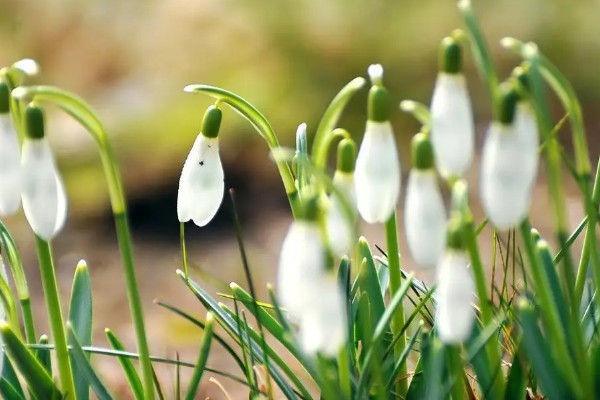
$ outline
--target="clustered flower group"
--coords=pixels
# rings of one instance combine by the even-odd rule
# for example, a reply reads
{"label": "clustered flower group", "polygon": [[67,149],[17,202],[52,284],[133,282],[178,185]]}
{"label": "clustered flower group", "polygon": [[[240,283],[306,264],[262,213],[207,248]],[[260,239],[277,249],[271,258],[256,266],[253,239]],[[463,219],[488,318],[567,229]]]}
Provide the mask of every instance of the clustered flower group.
{"label": "clustered flower group", "polygon": [[[372,85],[368,97],[368,119],[358,154],[353,139],[345,138],[338,145],[337,166],[332,180],[333,190],[328,198],[318,195],[311,182],[297,184],[301,206],[283,242],[278,269],[278,296],[280,304],[299,327],[299,341],[306,353],[335,356],[346,341],[348,320],[345,295],[333,272],[333,259],[351,256],[357,237],[357,214],[368,223],[385,223],[394,217],[401,189],[401,168],[391,123],[388,92],[383,85],[383,68],[379,65],[371,65],[368,70]],[[438,174],[450,185],[464,177],[473,162],[475,150],[475,132],[470,100],[462,71],[461,48],[455,39],[448,37],[441,42],[440,70],[433,92],[430,111],[430,121],[412,140],[412,168],[409,173],[404,210],[404,229],[409,250],[414,261],[420,268],[437,268],[436,327],[441,340],[446,343],[461,343],[470,335],[475,315],[472,304],[474,287],[460,218],[452,213],[449,218],[438,181]],[[483,150],[480,178],[480,192],[484,209],[492,224],[499,230],[511,229],[526,216],[537,172],[538,156],[538,136],[535,115],[527,97],[527,73],[519,67],[512,80],[500,86],[501,106],[489,129]],[[203,227],[213,218],[222,200],[224,187],[223,172],[218,153],[218,132],[221,119],[220,111],[214,105],[206,113],[202,128],[183,167],[178,198],[178,215],[181,222],[191,220]],[[306,138],[306,124],[298,128],[298,136]]]}

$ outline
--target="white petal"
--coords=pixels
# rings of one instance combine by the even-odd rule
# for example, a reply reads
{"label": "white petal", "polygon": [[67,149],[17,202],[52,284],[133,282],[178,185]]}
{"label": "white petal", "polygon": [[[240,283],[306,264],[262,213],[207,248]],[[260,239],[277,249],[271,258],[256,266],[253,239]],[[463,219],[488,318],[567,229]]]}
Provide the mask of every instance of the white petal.
{"label": "white petal", "polygon": [[373,83],[376,84],[382,80],[384,71],[382,65],[380,64],[370,64],[367,71],[370,78]]}
{"label": "white petal", "polygon": [[196,225],[201,227],[209,223],[217,212],[223,199],[224,191],[224,177],[222,165],[219,154],[218,138],[207,138],[199,133],[184,164],[179,184],[177,207],[179,222],[186,222],[192,219]]}
{"label": "white petal", "polygon": [[406,195],[404,216],[407,239],[412,256],[420,267],[432,267],[436,266],[445,248],[447,217],[442,197],[433,170],[421,171],[413,168],[409,176]]}
{"label": "white petal", "polygon": [[336,357],[346,341],[347,335],[347,314],[345,297],[335,277],[331,275],[325,275],[320,278],[319,283],[315,286],[313,296],[311,296],[311,304],[307,306],[303,313],[300,323],[300,342],[305,352],[311,355],[318,352],[327,357]]}
{"label": "white petal", "polygon": [[321,240],[320,231],[316,223],[304,221],[295,221],[291,225],[282,246],[278,269],[278,286],[277,291],[281,306],[287,309],[294,318],[300,316],[305,307],[306,303],[315,293],[315,283],[325,269],[325,251]]}
{"label": "white petal", "polygon": [[526,181],[530,188],[534,185],[538,170],[539,156],[539,137],[536,118],[533,108],[526,102],[519,102],[516,107],[515,120],[515,128],[518,138],[521,157],[523,180]]}
{"label": "white petal", "polygon": [[435,322],[440,339],[445,343],[460,343],[465,341],[470,335],[475,318],[475,310],[472,304],[474,299],[474,284],[471,272],[468,267],[469,261],[468,257],[465,253],[449,250],[445,255],[438,266],[436,295],[437,303]]}
{"label": "white petal", "polygon": [[521,162],[521,143],[515,131],[515,125],[508,125],[493,123],[490,127],[484,146],[482,156],[482,164],[480,178],[480,186],[482,202],[485,211],[496,228],[503,230],[516,226],[527,214],[530,203],[530,185],[529,180],[532,173],[524,171],[524,166]]}
{"label": "white petal", "polygon": [[433,94],[431,106],[432,125],[431,138],[434,149],[436,165],[439,171],[445,175],[452,175],[463,176],[471,165],[474,152],[474,125],[471,104],[464,77],[459,74],[450,74],[440,73],[437,79]]}
{"label": "white petal", "polygon": [[14,68],[18,69],[27,75],[32,76],[36,75],[39,73],[39,69],[40,69],[38,64],[35,60],[27,58],[26,59],[22,59],[14,63],[13,66]]}
{"label": "white petal", "polygon": [[21,201],[21,155],[18,137],[9,114],[2,114],[0,117],[0,215],[3,216],[14,214],[18,209]]}
{"label": "white petal", "polygon": [[22,198],[24,211],[28,221],[34,232],[46,241],[53,238],[63,226],[66,216],[67,203],[65,189],[59,176],[47,139],[25,139],[23,146],[22,163],[23,183]]}
{"label": "white petal", "polygon": [[[330,200],[326,222],[328,238],[331,248],[335,255],[340,256],[347,255],[352,245],[353,239],[353,223],[344,211],[342,203],[336,195],[332,195]],[[356,194],[354,180],[354,174],[336,171],[333,179],[333,183],[336,187],[346,198],[356,213]]]}
{"label": "white petal", "polygon": [[391,125],[389,122],[381,122],[367,121],[366,131],[356,160],[355,179],[357,195],[357,207],[363,219],[369,223],[384,222],[391,216],[396,208],[400,191],[401,180],[399,159]]}

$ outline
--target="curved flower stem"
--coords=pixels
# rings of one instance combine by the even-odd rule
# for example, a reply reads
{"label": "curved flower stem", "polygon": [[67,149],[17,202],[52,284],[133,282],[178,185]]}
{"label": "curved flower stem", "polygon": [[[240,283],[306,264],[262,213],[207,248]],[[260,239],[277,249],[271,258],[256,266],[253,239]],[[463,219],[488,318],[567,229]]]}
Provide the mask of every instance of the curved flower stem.
{"label": "curved flower stem", "polygon": [[153,374],[144,323],[143,310],[137,282],[132,242],[127,215],[124,193],[117,163],[107,135],[100,121],[85,101],[70,92],[51,86],[19,87],[13,91],[13,96],[19,99],[27,99],[52,103],[58,106],[83,125],[86,130],[91,134],[98,147],[105,175],[107,180],[108,188],[124,270],[128,302],[135,331],[143,379],[145,400],[154,400],[154,387]]}
{"label": "curved flower stem", "polygon": [[44,240],[35,235],[36,247],[38,256],[40,271],[49,320],[55,347],[61,391],[67,400],[75,400],[75,390],[72,371],[70,363],[62,313],[60,303],[50,244]]}
{"label": "curved flower stem", "polygon": [[[397,222],[397,214],[395,210],[392,215],[387,221],[385,225],[388,265],[390,280],[389,286],[390,298],[393,298],[396,293],[399,289],[401,285],[401,274]],[[392,319],[392,336],[395,337],[402,332],[405,321],[404,308],[401,306],[397,308]],[[406,343],[406,330],[400,339],[395,342],[394,349],[395,356],[399,358],[404,351]],[[407,383],[406,379],[399,379],[396,385],[396,395],[401,398],[405,396],[407,389]],[[405,376],[407,372],[406,365],[404,363],[399,372],[399,376]]]}

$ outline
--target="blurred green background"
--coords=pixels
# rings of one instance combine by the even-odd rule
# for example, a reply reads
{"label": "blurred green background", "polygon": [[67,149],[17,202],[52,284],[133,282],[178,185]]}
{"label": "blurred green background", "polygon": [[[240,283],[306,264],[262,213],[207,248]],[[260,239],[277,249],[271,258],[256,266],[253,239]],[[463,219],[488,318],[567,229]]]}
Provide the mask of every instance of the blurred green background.
{"label": "blurred green background", "polygon": [[[171,347],[195,349],[198,332],[173,317],[152,307],[152,299],[157,297],[198,309],[194,299],[185,293],[172,271],[179,266],[176,200],[179,172],[198,130],[205,108],[212,102],[206,97],[181,91],[186,84],[201,83],[219,86],[237,93],[256,105],[270,120],[284,145],[292,145],[296,125],[306,121],[311,135],[329,101],[344,84],[356,76],[365,76],[367,66],[377,61],[385,67],[385,80],[396,104],[408,97],[428,104],[436,75],[438,42],[462,23],[454,0],[312,0],[296,1],[274,0],[110,0],[0,0],[0,64],[6,65],[26,56],[38,60],[42,71],[34,83],[60,86],[84,97],[98,112],[113,139],[127,191],[138,254],[140,276],[154,347],[159,353]],[[57,111],[49,113],[49,130],[68,188],[70,203],[68,229],[55,241],[63,296],[68,297],[70,279],[78,258],[88,258],[96,291],[97,339],[102,341],[102,327],[111,326],[133,345],[104,179],[92,141],[74,121]],[[518,60],[498,45],[499,39],[507,35],[537,42],[542,50],[572,82],[583,103],[593,156],[597,155],[600,120],[600,0],[473,0],[475,9],[502,77],[507,76]],[[221,154],[225,165],[226,185],[237,189],[251,260],[259,280],[272,280],[279,248],[289,220],[283,189],[264,143],[243,119],[226,109],[221,137]],[[234,245],[231,211],[227,198],[215,222],[203,229],[189,227],[191,262],[223,281],[242,280],[241,267]],[[464,62],[477,119],[479,145],[490,114],[490,104],[469,55]],[[30,232],[21,214],[7,220],[24,251],[33,286],[39,288]],[[397,111],[393,117],[405,173],[409,165],[408,140],[419,128],[412,118]],[[358,140],[363,132],[366,90],[353,100],[339,125],[348,128]],[[42,322],[46,319],[41,302],[36,308]],[[472,178],[476,180],[477,166],[472,166]]]}

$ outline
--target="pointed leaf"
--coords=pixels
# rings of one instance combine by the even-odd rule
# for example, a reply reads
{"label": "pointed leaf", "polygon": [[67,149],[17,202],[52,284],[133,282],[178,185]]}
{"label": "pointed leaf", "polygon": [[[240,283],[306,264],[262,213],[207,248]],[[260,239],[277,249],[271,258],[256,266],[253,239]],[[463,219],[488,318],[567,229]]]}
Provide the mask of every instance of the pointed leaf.
{"label": "pointed leaf", "polygon": [[212,313],[208,311],[205,321],[205,328],[201,343],[200,350],[188,389],[185,400],[192,400],[195,398],[208,357],[212,341],[213,325],[214,317]]}
{"label": "pointed leaf", "polygon": [[[136,400],[143,400],[144,396],[142,383],[136,370],[132,362],[129,358],[122,356],[117,356],[120,365],[121,365],[130,388]],[[108,328],[104,330],[108,341],[113,349],[121,351],[124,351],[124,347],[122,343],[116,335]]]}

